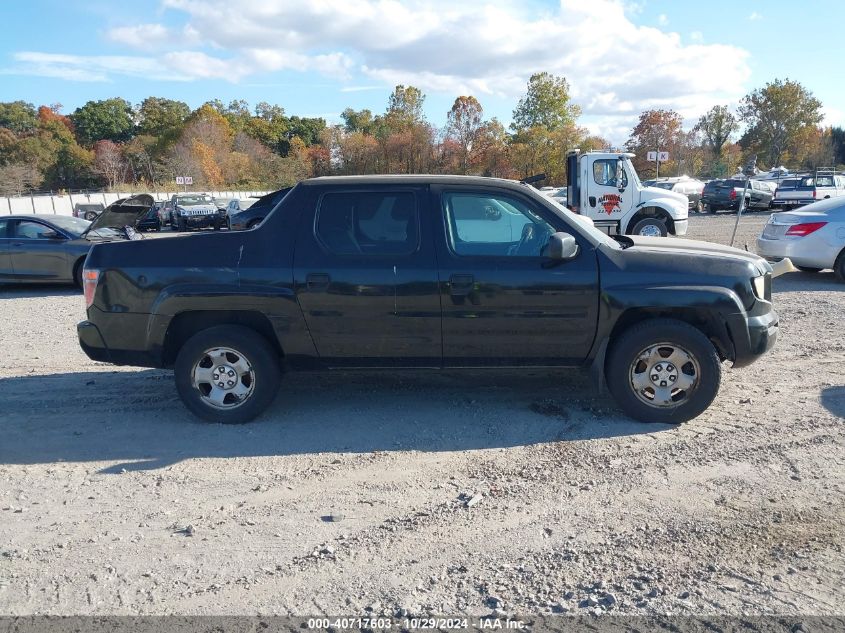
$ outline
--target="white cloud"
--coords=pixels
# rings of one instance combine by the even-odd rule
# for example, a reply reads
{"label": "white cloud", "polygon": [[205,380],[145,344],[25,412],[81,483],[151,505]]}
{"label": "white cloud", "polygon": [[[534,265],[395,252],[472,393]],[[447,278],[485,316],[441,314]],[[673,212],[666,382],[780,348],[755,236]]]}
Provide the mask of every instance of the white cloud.
{"label": "white cloud", "polygon": [[[583,109],[586,123],[615,128],[623,122],[628,129],[641,110],[652,107],[675,108],[686,117],[696,117],[715,104],[733,102],[743,94],[750,74],[746,50],[733,46],[702,43],[694,32],[687,43],[676,33],[633,23],[639,5],[626,0],[561,0],[559,5],[543,11],[528,11],[521,0],[488,0],[470,3],[439,0],[319,0],[303,3],[275,0],[161,0],[170,17],[184,16],[184,26],[171,29],[153,23],[111,30],[108,37],[137,45],[157,38],[170,42],[175,32],[183,44],[155,57],[125,58],[136,75],[138,67],[148,63],[155,76],[236,81],[283,71],[308,72],[345,83],[381,86],[388,89],[397,84],[412,84],[428,92],[476,95],[483,102],[485,94],[515,101],[523,94],[529,74],[544,70],[568,78],[574,99]],[[79,73],[87,72],[101,80],[126,70],[96,61],[103,58],[83,58],[91,62],[70,65]],[[44,72],[56,67],[45,62]],[[605,117],[622,117],[614,122]]]}
{"label": "white cloud", "polygon": [[658,17],[658,24],[662,26],[664,26],[668,25],[669,21],[668,17],[664,14],[660,14]]}
{"label": "white cloud", "polygon": [[834,107],[826,106],[822,107],[823,123],[824,126],[831,126],[838,127],[845,126],[845,111]]}
{"label": "white cloud", "polygon": [[60,78],[73,81],[96,82],[109,81],[112,75],[121,75],[168,81],[183,81],[188,77],[170,71],[156,59],[148,57],[132,56],[88,56],[57,54],[25,51],[13,54],[13,59],[18,62],[17,66],[0,71],[4,74],[18,74]]}
{"label": "white cloud", "polygon": [[757,21],[762,19],[763,15],[755,11],[748,16],[749,21]]}
{"label": "white cloud", "polygon": [[694,31],[690,33],[690,40],[693,42],[699,43],[703,42],[704,36],[703,38],[703,33],[700,31]]}
{"label": "white cloud", "polygon": [[160,24],[140,24],[142,25],[127,26],[110,29],[106,34],[107,38],[112,41],[117,43],[135,48],[148,48],[165,43],[173,36],[167,28]]}

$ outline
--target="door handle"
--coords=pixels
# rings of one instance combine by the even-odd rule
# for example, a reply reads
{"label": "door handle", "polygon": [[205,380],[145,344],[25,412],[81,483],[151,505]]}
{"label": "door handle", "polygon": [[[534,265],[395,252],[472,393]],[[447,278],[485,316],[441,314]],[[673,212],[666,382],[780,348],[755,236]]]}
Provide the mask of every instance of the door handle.
{"label": "door handle", "polygon": [[596,197],[594,196],[589,196],[589,203],[591,207],[595,207],[596,205]]}
{"label": "door handle", "polygon": [[329,286],[331,279],[329,275],[325,273],[309,273],[306,278],[306,286],[308,290],[313,291],[325,290]]}
{"label": "door handle", "polygon": [[450,276],[450,294],[454,296],[464,296],[470,294],[474,285],[474,277],[470,274],[454,274]]}

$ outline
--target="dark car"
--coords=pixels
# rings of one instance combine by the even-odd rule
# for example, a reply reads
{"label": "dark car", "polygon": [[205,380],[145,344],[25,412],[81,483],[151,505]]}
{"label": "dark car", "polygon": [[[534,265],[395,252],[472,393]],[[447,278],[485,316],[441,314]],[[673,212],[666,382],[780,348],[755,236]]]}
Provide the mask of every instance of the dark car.
{"label": "dark car", "polygon": [[199,234],[182,240],[149,240],[94,246],[85,265],[87,320],[77,325],[81,347],[91,359],[113,363],[174,369],[177,390],[186,406],[198,416],[214,422],[241,423],[256,417],[274,401],[284,368],[295,370],[330,368],[409,368],[576,367],[605,381],[626,414],[645,421],[680,422],[701,414],[717,396],[724,359],[739,367],[749,364],[774,345],[779,321],[771,302],[771,266],[755,254],[715,244],[681,239],[607,235],[582,222],[528,185],[499,179],[459,176],[371,176],[318,178],[298,183],[257,227],[249,231]]}
{"label": "dark car", "polygon": [[89,221],[92,221],[104,210],[105,206],[101,203],[75,203],[72,214],[75,218],[82,218]]}
{"label": "dark car", "polygon": [[244,230],[253,228],[261,223],[268,214],[287,194],[292,188],[288,187],[267,194],[257,199],[248,208],[229,215],[230,228],[234,230]]}
{"label": "dark car", "polygon": [[0,217],[0,282],[19,283],[75,283],[81,286],[82,264],[92,244],[83,237],[91,222],[80,218],[55,215],[17,215]]}
{"label": "dark car", "polygon": [[210,227],[216,230],[229,226],[229,222],[225,208],[220,209],[209,194],[175,194],[171,199],[173,205],[172,228],[177,231],[186,231],[196,228],[205,228]]}
{"label": "dark car", "polygon": [[164,203],[154,203],[147,213],[137,221],[135,228],[140,231],[149,231],[151,230],[160,231],[162,227],[162,223],[160,213],[160,205]]}
{"label": "dark car", "polygon": [[[714,213],[720,210],[728,210],[737,211],[746,185],[745,180],[741,179],[712,180],[704,185],[701,198],[705,210],[710,213]],[[773,197],[773,192],[769,186],[756,180],[751,180],[745,193],[745,210],[760,210],[770,208]]]}

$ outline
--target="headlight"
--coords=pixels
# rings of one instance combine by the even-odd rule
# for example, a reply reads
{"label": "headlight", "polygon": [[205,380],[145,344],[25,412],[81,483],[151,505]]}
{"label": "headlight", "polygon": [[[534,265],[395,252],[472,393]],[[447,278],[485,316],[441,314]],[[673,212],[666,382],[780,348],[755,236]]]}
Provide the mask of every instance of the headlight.
{"label": "headlight", "polygon": [[765,275],[761,275],[752,279],[752,284],[754,291],[755,295],[760,299],[765,300]]}

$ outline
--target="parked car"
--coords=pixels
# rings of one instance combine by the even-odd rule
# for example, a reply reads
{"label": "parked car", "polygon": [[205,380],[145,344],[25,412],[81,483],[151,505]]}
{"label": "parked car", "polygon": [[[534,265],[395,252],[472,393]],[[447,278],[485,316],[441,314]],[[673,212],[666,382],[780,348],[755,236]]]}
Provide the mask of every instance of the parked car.
{"label": "parked car", "polygon": [[124,241],[133,237],[139,211],[147,213],[152,203],[151,196],[143,195],[119,201],[109,206],[91,222],[71,216],[30,214],[24,215],[0,216],[0,283],[75,283],[82,287],[83,262],[93,244],[114,241]]}
{"label": "parked car", "polygon": [[567,187],[563,187],[558,187],[544,188],[540,190],[542,194],[547,196],[553,199],[566,207],[568,195],[567,191]]}
{"label": "parked car", "polygon": [[779,320],[771,302],[771,266],[755,254],[716,244],[664,237],[610,236],[582,222],[528,185],[499,179],[461,176],[366,176],[316,178],[298,183],[252,231],[201,234],[189,240],[142,240],[120,245],[94,246],[85,265],[86,320],[77,325],[80,344],[89,358],[110,363],[174,369],[177,389],[184,404],[197,416],[214,422],[241,423],[256,417],[272,403],[281,382],[282,369],[355,368],[448,368],[569,366],[592,371],[607,383],[625,413],[643,421],[682,422],[704,412],[717,394],[724,359],[739,367],[751,363],[775,344]]}
{"label": "parked car", "polygon": [[824,199],[845,196],[845,176],[835,173],[831,170],[819,170],[813,175],[806,175],[784,179],[778,186],[771,206],[780,207],[798,207]]}
{"label": "parked car", "polygon": [[140,231],[147,231],[151,230],[160,231],[162,227],[161,219],[158,205],[162,203],[155,203],[149,210],[147,214],[141,217],[138,221],[136,227]]}
{"label": "parked car", "polygon": [[253,228],[261,223],[269,213],[285,196],[293,188],[285,188],[267,194],[257,199],[245,210],[240,211],[234,215],[229,214],[230,228],[233,230],[245,230]]}
{"label": "parked car", "polygon": [[705,183],[699,180],[685,176],[654,179],[642,183],[646,186],[651,186],[682,194],[686,196],[688,200],[688,207],[690,211],[703,212],[703,204],[701,198]]}
{"label": "parked car", "polygon": [[[714,180],[706,183],[702,191],[701,200],[705,211],[712,213],[722,210],[728,210],[737,211],[745,189],[745,179],[725,179],[723,180]],[[755,210],[768,209],[771,205],[774,196],[769,186],[756,180],[751,180],[745,195],[745,210]]]}
{"label": "parked car", "polygon": [[218,208],[211,196],[207,194],[176,194],[171,198],[174,210],[172,225],[175,231],[185,231],[195,228],[201,228],[212,227],[215,231],[228,226],[228,220],[225,209]]}
{"label": "parked car", "polygon": [[163,225],[172,225],[173,219],[173,210],[174,206],[172,200],[166,200],[161,210],[161,217]]}
{"label": "parked car", "polygon": [[818,272],[824,269],[832,268],[839,281],[845,282],[845,198],[840,197],[820,201],[806,206],[798,210],[773,213],[757,241],[757,250],[760,255],[774,262],[788,257],[796,267],[805,272]]}
{"label": "parked car", "polygon": [[75,203],[72,213],[73,217],[86,219],[84,220],[92,221],[104,210],[105,206],[101,203]]}

